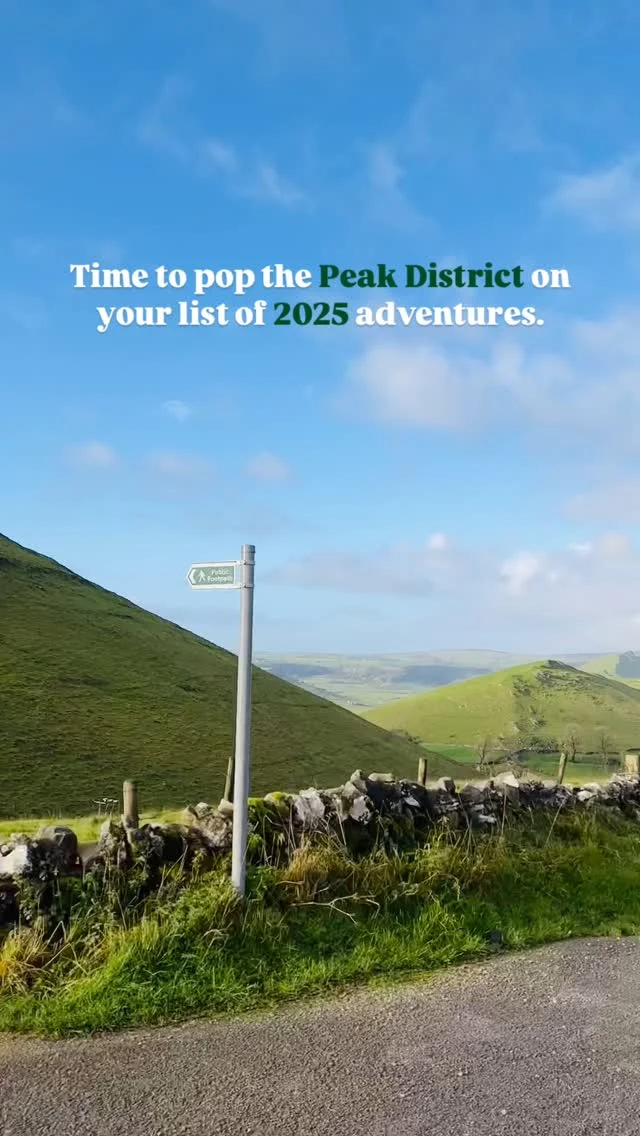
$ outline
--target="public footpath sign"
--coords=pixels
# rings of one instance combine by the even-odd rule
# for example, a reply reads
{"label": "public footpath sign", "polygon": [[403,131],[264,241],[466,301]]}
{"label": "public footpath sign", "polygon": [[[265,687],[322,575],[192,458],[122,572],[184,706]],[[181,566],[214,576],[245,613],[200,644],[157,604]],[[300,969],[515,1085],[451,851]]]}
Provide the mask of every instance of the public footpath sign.
{"label": "public footpath sign", "polygon": [[255,545],[243,545],[240,561],[193,564],[187,574],[188,583],[196,590],[240,589],[240,637],[238,658],[233,817],[232,858],[232,883],[242,896],[245,892],[248,827],[248,802],[250,786],[251,698]]}
{"label": "public footpath sign", "polygon": [[241,583],[237,581],[239,562],[219,562],[221,563],[195,564],[189,569],[187,576],[188,581],[192,587],[197,589],[232,588],[241,588]]}

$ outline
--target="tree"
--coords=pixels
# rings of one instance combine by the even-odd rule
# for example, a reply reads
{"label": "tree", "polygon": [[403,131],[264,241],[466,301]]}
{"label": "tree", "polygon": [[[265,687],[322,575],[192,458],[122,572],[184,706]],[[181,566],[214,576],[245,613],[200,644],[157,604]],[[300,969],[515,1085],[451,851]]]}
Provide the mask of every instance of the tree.
{"label": "tree", "polygon": [[500,736],[497,740],[497,749],[498,759],[501,764],[506,764],[509,770],[513,772],[519,771],[521,764],[521,757],[525,748],[521,737],[510,737]]}
{"label": "tree", "polygon": [[603,727],[596,732],[596,741],[597,751],[602,760],[605,767],[607,766],[610,755],[618,748],[615,741]]}
{"label": "tree", "polygon": [[478,742],[475,748],[475,753],[478,770],[482,771],[489,765],[494,744],[493,739],[489,737],[485,737]]}
{"label": "tree", "polygon": [[568,761],[574,762],[580,745],[580,738],[577,726],[569,725],[563,737],[560,742],[560,750],[566,754]]}

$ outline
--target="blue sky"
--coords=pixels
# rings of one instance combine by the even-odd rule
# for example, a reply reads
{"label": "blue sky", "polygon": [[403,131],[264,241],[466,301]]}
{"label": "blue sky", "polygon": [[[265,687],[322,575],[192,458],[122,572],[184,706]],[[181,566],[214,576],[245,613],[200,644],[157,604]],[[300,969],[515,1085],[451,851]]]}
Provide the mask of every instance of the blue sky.
{"label": "blue sky", "polygon": [[[640,86],[636,80],[640,12],[631,0],[514,4],[508,0],[354,4],[344,0],[195,0],[100,4],[95,0],[7,0],[3,3],[0,219],[4,271],[0,285],[2,415],[0,419],[0,530],[100,583],[232,649],[237,635],[237,595],[190,593],[184,575],[191,561],[233,559],[244,541],[257,545],[256,650],[372,652],[475,646],[529,651],[622,650],[640,646],[639,550],[640,270]],[[134,302],[121,293],[73,289],[68,265],[96,260],[106,267],[252,267],[278,263],[314,271],[314,287],[289,299],[318,300],[317,265],[482,264],[568,269],[571,289],[509,292],[510,303],[535,305],[545,325],[528,328],[141,328],[96,329],[96,305]],[[351,304],[497,302],[490,293],[352,293],[336,287],[328,297]],[[148,289],[140,303],[172,303],[192,295]]]}

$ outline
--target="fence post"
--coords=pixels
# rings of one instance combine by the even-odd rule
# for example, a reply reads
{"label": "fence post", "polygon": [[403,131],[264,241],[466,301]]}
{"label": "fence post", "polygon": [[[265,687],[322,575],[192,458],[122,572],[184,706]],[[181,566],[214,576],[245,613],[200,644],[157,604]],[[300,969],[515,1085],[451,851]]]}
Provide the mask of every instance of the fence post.
{"label": "fence post", "polygon": [[126,828],[139,829],[139,816],[138,791],[136,782],[127,780],[123,783],[123,822]]}
{"label": "fence post", "polygon": [[418,764],[418,784],[424,787],[426,786],[427,778],[427,757],[420,757]]}
{"label": "fence post", "polygon": [[564,779],[566,769],[567,761],[567,753],[561,753],[560,758],[559,764],[558,779],[558,784],[562,784]]}
{"label": "fence post", "polygon": [[235,766],[235,758],[233,754],[228,758],[228,763],[224,790],[223,799],[230,802],[233,802],[233,790]]}

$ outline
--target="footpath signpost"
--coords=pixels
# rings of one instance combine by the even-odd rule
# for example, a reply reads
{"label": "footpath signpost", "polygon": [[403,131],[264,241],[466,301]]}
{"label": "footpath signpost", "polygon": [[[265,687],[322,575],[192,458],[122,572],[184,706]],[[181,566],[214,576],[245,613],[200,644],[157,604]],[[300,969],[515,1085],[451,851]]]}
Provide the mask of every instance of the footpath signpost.
{"label": "footpath signpost", "polygon": [[240,561],[193,564],[188,572],[187,579],[191,587],[198,590],[238,589],[241,593],[240,618],[240,637],[238,659],[236,724],[235,738],[235,763],[232,848],[232,884],[244,896],[246,876],[246,858],[248,831],[248,802],[250,781],[251,703],[255,545],[243,545]]}

